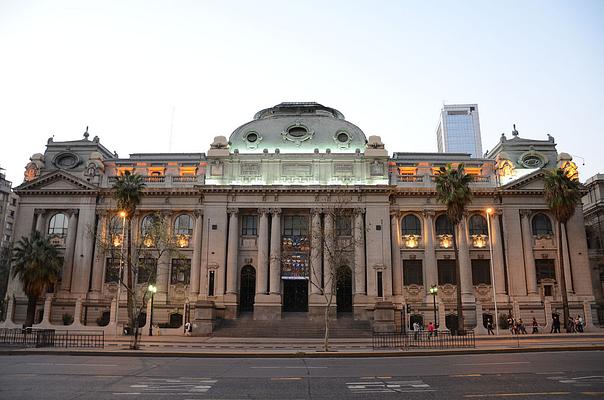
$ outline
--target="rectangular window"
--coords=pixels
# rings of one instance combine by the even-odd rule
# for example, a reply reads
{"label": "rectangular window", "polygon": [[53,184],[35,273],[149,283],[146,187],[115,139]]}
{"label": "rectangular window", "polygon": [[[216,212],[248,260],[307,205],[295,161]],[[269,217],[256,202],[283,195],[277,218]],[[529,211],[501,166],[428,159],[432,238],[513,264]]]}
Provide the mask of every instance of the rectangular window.
{"label": "rectangular window", "polygon": [[403,260],[403,275],[404,285],[406,286],[414,284],[417,285],[423,285],[423,281],[422,260]]}
{"label": "rectangular window", "polygon": [[208,287],[208,295],[210,296],[214,296],[214,290],[215,274],[215,270],[214,272],[213,270],[209,272]]}
{"label": "rectangular window", "polygon": [[491,284],[490,267],[490,260],[480,259],[471,259],[472,271],[472,279],[473,285],[485,284],[489,285]]}
{"label": "rectangular window", "polygon": [[438,285],[448,284],[446,283],[456,285],[456,275],[455,271],[456,267],[455,264],[455,260],[437,260],[438,276]]}
{"label": "rectangular window", "polygon": [[186,284],[190,283],[191,259],[172,259],[171,284],[179,284],[177,283]]}
{"label": "rectangular window", "polygon": [[383,272],[379,271],[377,273],[377,285],[378,297],[383,297],[383,282],[382,273]]}
{"label": "rectangular window", "polygon": [[107,258],[106,261],[105,279],[105,283],[119,283],[120,262],[120,258]]}
{"label": "rectangular window", "polygon": [[538,282],[544,279],[549,279],[556,280],[555,269],[555,261],[552,259],[535,259],[535,264],[537,279]]}
{"label": "rectangular window", "polygon": [[308,233],[308,216],[291,215],[284,215],[283,218],[283,236],[306,236]]}
{"label": "rectangular window", "polygon": [[350,216],[337,216],[336,219],[336,235],[337,237],[346,236],[352,236],[352,220]]}
{"label": "rectangular window", "polygon": [[257,216],[255,215],[242,215],[242,219],[241,234],[243,236],[256,236],[257,234]]}
{"label": "rectangular window", "polygon": [[137,284],[155,283],[157,264],[157,260],[154,258],[147,257],[149,258],[139,258],[137,278]]}

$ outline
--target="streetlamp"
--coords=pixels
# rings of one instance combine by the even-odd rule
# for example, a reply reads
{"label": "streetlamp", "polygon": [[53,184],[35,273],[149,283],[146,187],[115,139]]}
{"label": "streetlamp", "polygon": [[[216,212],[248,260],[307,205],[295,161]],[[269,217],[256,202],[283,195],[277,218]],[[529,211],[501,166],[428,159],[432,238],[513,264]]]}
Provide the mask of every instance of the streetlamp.
{"label": "streetlamp", "polygon": [[487,220],[487,225],[489,242],[490,258],[490,266],[492,285],[492,289],[494,306],[494,310],[495,314],[493,323],[496,328],[497,335],[499,335],[498,316],[498,312],[496,295],[495,282],[494,268],[493,263],[493,251],[491,230],[490,219],[492,213],[493,215],[493,208],[486,208]]}
{"label": "streetlamp", "polygon": [[148,290],[151,294],[151,304],[150,317],[149,332],[149,336],[152,336],[153,318],[153,316],[154,294],[158,291],[155,285],[151,284],[148,286]]}
{"label": "streetlamp", "polygon": [[115,325],[115,336],[117,336],[118,325],[119,317],[119,306],[121,291],[122,279],[124,259],[125,232],[125,225],[127,213],[123,210],[119,212],[119,215],[122,219],[122,235],[120,257],[120,264],[118,280],[117,297],[116,302]]}
{"label": "streetlamp", "polygon": [[433,297],[433,303],[434,319],[435,329],[438,325],[439,326],[438,322],[436,304],[436,297],[438,290],[438,289],[437,285],[432,285],[429,290],[430,293]]}

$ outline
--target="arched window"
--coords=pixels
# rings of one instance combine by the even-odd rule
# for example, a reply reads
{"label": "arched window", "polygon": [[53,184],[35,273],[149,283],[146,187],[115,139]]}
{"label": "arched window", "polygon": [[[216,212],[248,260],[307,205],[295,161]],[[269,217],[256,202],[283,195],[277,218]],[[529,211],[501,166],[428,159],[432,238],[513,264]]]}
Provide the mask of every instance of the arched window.
{"label": "arched window", "polygon": [[404,217],[402,221],[402,235],[421,235],[421,222],[419,218],[413,214],[409,214]]}
{"label": "arched window", "polygon": [[488,228],[486,219],[482,215],[476,214],[472,215],[469,221],[469,231],[470,235],[488,235]]}
{"label": "arched window", "polygon": [[444,234],[452,235],[453,233],[453,228],[446,215],[445,214],[441,214],[436,220],[435,224],[436,226],[436,234],[439,235],[446,235]]}
{"label": "arched window", "polygon": [[190,215],[186,214],[182,214],[177,217],[174,223],[174,235],[182,235],[191,236],[193,232],[193,221]]}
{"label": "arched window", "polygon": [[542,213],[538,213],[533,217],[532,222],[532,227],[533,235],[537,236],[542,235],[553,235],[552,225],[550,220],[548,216]]}
{"label": "arched window", "polygon": [[158,222],[158,216],[155,214],[149,214],[143,218],[141,225],[141,234],[143,238],[149,235],[151,232],[152,227]]}
{"label": "arched window", "polygon": [[68,227],[68,217],[63,213],[57,213],[52,216],[49,222],[48,235],[52,235],[61,237],[65,237],[67,235]]}
{"label": "arched window", "polygon": [[110,219],[108,230],[109,238],[114,247],[118,247],[122,245],[125,234],[123,222],[123,218],[118,216],[114,216]]}

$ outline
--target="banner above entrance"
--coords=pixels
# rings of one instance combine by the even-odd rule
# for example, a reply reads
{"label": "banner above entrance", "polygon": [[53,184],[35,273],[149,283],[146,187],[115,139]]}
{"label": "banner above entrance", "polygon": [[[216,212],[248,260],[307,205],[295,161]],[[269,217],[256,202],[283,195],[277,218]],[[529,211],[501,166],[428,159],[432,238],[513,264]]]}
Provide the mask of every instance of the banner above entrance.
{"label": "banner above entrance", "polygon": [[308,279],[309,275],[309,247],[308,238],[305,236],[292,236],[290,237],[283,237],[282,242],[282,251],[281,278],[285,280]]}

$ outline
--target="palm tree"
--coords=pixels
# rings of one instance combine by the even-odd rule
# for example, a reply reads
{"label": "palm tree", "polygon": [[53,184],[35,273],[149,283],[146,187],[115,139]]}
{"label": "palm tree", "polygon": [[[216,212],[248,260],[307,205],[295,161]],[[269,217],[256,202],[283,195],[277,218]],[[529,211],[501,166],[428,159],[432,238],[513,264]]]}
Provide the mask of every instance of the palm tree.
{"label": "palm tree", "polygon": [[563,168],[557,168],[551,170],[546,173],[544,183],[544,196],[549,208],[557,221],[558,229],[558,256],[560,267],[560,288],[562,296],[564,328],[568,328],[569,311],[566,284],[564,262],[562,251],[562,228],[566,234],[566,225],[568,221],[572,216],[581,200],[581,193],[578,181],[571,179]]}
{"label": "palm tree", "polygon": [[47,239],[42,237],[40,233],[36,231],[31,238],[23,237],[18,241],[13,251],[13,278],[18,277],[22,284],[24,292],[28,297],[28,302],[25,326],[29,327],[33,325],[36,305],[39,298],[44,293],[45,289],[53,285],[58,280],[61,269],[61,262],[59,257],[57,248]]}
{"label": "palm tree", "polygon": [[445,205],[447,218],[453,227],[453,246],[455,255],[456,275],[456,289],[458,320],[458,332],[464,332],[464,321],[461,292],[461,276],[459,260],[459,254],[456,235],[457,228],[463,217],[466,207],[471,201],[472,196],[469,184],[472,180],[472,176],[465,173],[464,165],[461,162],[455,169],[449,163],[446,167],[441,167],[436,177],[436,188],[438,201]]}
{"label": "palm tree", "polygon": [[[127,226],[127,251],[126,264],[128,273],[127,276],[127,306],[130,325],[136,328],[138,319],[135,313],[134,297],[135,293],[134,272],[131,257],[131,245],[132,217],[137,207],[141,200],[142,192],[145,184],[141,175],[131,173],[127,171],[124,175],[118,177],[113,187],[115,191],[114,196],[117,202],[117,208],[124,212]],[[135,348],[137,339],[135,335]]]}

